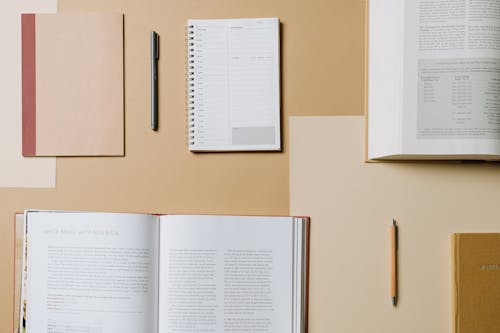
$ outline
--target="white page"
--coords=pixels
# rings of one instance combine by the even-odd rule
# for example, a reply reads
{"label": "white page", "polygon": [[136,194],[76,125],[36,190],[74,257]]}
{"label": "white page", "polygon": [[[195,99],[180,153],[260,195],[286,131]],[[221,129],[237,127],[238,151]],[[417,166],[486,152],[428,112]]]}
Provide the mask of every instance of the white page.
{"label": "white page", "polygon": [[404,1],[398,0],[369,0],[369,31],[368,54],[369,58],[368,73],[368,124],[367,128],[368,142],[368,159],[376,158],[381,156],[399,154],[402,148],[401,139],[401,114],[403,106],[404,43]]}
{"label": "white page", "polygon": [[22,124],[21,81],[21,13],[55,13],[57,9],[57,0],[5,0],[0,2],[0,39],[2,43],[2,48],[0,54],[0,176],[0,187],[55,187],[56,179],[56,158],[23,158],[22,153]]}
{"label": "white page", "polygon": [[161,216],[160,221],[160,236],[159,333],[187,332],[259,332],[263,333],[292,332],[293,312],[292,306],[293,246],[293,218],[287,217],[201,216]]}
{"label": "white page", "polygon": [[119,333],[157,332],[158,230],[158,217],[150,215],[131,214],[58,212],[28,212],[27,217],[28,238],[27,243],[27,333],[43,332],[78,332]]}
{"label": "white page", "polygon": [[406,0],[405,5],[405,64],[403,134],[403,154],[500,154],[500,105],[497,101],[500,89],[500,4],[497,0],[476,1],[466,0]]}
{"label": "white page", "polygon": [[188,20],[188,31],[192,31],[193,46],[188,45],[193,74],[189,76],[193,85],[192,100],[194,109],[194,144],[190,144],[190,150],[280,150],[280,135],[279,22],[277,18],[264,19],[193,20]]}
{"label": "white page", "polygon": [[14,265],[14,275],[15,279],[14,286],[14,314],[13,319],[14,333],[20,333],[20,326],[23,324],[21,319],[23,314],[21,311],[21,306],[24,302],[24,298],[21,292],[22,290],[21,286],[23,282],[22,277],[23,268],[24,268],[23,264],[25,259],[23,250],[24,236],[24,214],[15,214],[15,236]]}

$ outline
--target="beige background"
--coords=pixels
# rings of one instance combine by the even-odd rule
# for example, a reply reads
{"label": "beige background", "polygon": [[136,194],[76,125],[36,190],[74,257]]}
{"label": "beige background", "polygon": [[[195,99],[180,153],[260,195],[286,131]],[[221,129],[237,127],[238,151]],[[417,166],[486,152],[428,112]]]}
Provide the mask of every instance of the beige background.
{"label": "beige background", "polygon": [[[288,115],[362,114],[364,105],[364,53],[366,0],[94,0],[59,0],[59,11],[102,11],[123,12],[125,16],[125,157],[95,158],[58,158],[57,163],[57,189],[0,190],[0,332],[9,332],[12,324],[13,268],[13,212],[24,208],[73,209],[142,212],[265,214],[289,214],[289,160]],[[274,17],[280,17],[282,37],[282,77],[283,153],[249,153],[195,154],[187,152],[185,134],[185,22],[189,18]],[[161,45],[159,74],[160,104],[160,132],[155,133],[149,129],[149,49],[149,32],[153,29],[159,32]],[[313,328],[320,313],[311,314]]]}
{"label": "beige background", "polygon": [[[364,163],[364,121],[363,117],[292,117],[290,121],[290,214],[302,214],[311,216],[310,251],[310,310],[309,314],[310,332],[325,332],[452,333],[451,254],[451,234],[455,232],[500,232],[498,205],[500,194],[500,165],[483,163]],[[399,300],[397,308],[393,308],[390,298],[390,238],[389,227],[393,217],[399,223]]]}
{"label": "beige background", "polygon": [[[21,67],[21,18],[20,13],[28,11],[32,12],[49,13],[57,11],[57,0],[30,0],[10,1],[0,1],[0,40],[2,44],[0,48],[0,161],[0,187],[55,187],[56,181],[56,160],[52,158],[35,159],[23,158],[22,153]],[[2,209],[3,195],[0,194],[0,209]],[[7,236],[0,236],[1,240]]]}

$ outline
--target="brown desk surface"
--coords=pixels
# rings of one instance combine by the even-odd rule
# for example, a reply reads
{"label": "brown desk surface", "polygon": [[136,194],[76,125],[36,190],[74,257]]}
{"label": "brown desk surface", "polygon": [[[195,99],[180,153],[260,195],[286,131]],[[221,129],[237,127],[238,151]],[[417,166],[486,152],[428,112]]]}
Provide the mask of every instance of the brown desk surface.
{"label": "brown desk surface", "polygon": [[[111,11],[125,13],[125,144],[126,154],[125,158],[58,158],[57,163],[57,189],[0,189],[0,269],[0,332],[10,332],[12,324],[14,212],[27,208],[143,212],[182,213],[289,214],[289,163],[288,115],[358,115],[363,113],[364,99],[365,0],[180,0],[59,0],[59,11]],[[185,137],[185,26],[187,18],[230,18],[235,17],[279,17],[281,22],[282,78],[282,117],[283,153],[249,153],[195,154],[188,152]],[[160,34],[159,90],[160,122],[159,132],[155,133],[149,129],[149,103],[150,99],[149,74],[149,32],[154,29]]]}

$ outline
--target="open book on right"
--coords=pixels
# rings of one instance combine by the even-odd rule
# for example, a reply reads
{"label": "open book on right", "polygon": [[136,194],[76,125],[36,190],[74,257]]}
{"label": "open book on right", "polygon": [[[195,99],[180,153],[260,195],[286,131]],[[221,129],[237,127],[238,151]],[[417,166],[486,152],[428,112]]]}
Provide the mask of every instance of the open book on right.
{"label": "open book on right", "polygon": [[378,159],[463,159],[500,160],[500,2],[496,0],[466,1],[444,0],[370,0],[369,5],[369,42],[367,132],[367,158],[371,160]]}

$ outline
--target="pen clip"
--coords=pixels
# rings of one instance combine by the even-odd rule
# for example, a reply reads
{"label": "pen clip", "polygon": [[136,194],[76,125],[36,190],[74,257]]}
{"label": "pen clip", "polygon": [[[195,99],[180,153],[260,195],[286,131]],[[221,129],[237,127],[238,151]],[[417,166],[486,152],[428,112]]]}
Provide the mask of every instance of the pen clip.
{"label": "pen clip", "polygon": [[395,249],[397,252],[398,248],[398,237],[399,239],[398,230],[398,226],[394,218],[393,220],[394,234],[395,238],[394,243],[395,241]]}
{"label": "pen clip", "polygon": [[159,59],[159,36],[155,31],[155,47],[156,53],[155,55],[156,59]]}

